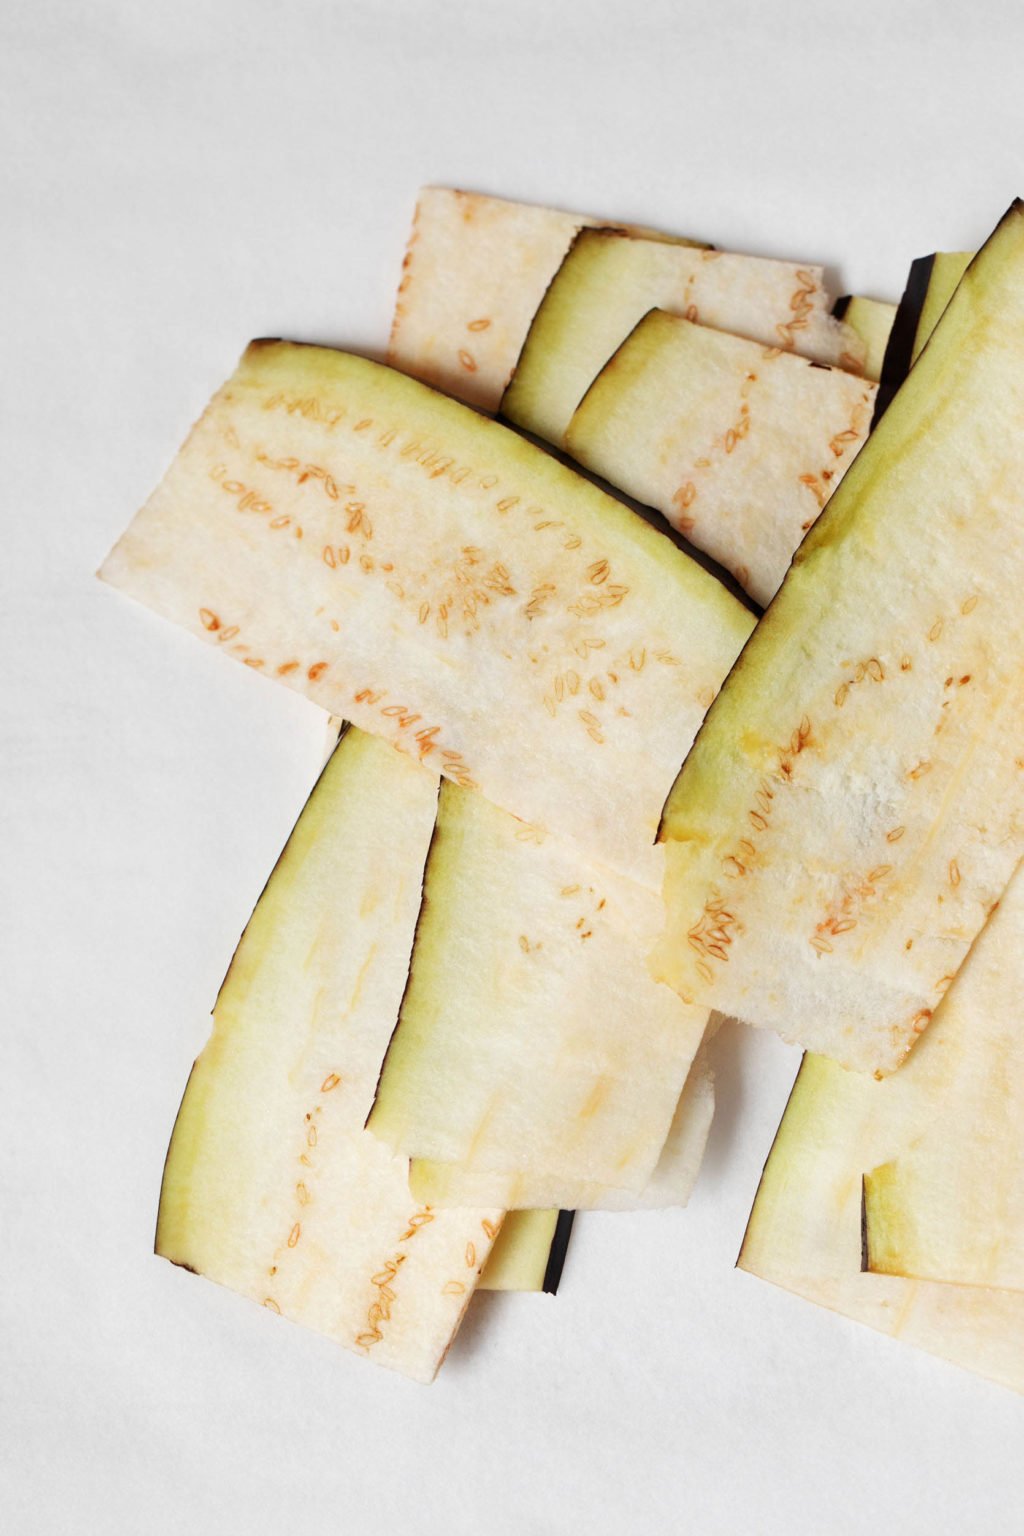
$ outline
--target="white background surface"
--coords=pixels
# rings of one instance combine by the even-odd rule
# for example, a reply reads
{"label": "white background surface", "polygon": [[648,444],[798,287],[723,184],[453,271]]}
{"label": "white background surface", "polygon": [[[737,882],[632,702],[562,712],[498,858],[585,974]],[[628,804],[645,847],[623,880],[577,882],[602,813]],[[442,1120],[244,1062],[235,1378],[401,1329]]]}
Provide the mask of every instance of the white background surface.
{"label": "white background surface", "polygon": [[913,255],[982,239],[1024,180],[1023,13],[1011,4],[696,4],[465,0],[255,4],[7,1],[0,24],[2,411],[4,748],[0,779],[4,850],[0,1315],[0,1526],[8,1535],[65,1533],[544,1533],[954,1533],[1021,1530],[1023,1404],[1010,1395],[732,1270],[754,1187],[797,1062],[775,1038],[733,1030],[722,1040],[721,1108],[705,1173],[688,1213],[579,1219],[559,1298],[480,1298],[436,1386],[417,1388],[151,1256],[161,1164],[179,1096],[234,942],[313,780],[322,739],[318,712],[98,586],[90,573],[156,481],[191,422],[251,336],[272,334],[382,348],[416,186],[434,180],[643,221],[752,251],[828,261],[849,289],[896,298]]}

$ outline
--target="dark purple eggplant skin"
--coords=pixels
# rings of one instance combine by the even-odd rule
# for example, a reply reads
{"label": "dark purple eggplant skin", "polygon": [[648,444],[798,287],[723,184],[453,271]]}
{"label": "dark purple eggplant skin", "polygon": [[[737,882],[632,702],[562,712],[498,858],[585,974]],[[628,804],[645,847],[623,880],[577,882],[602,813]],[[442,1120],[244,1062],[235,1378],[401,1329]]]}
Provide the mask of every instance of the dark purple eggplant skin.
{"label": "dark purple eggplant skin", "polygon": [[921,313],[931,279],[935,256],[931,254],[914,260],[909,272],[906,286],[897,311],[884,356],[872,427],[876,426],[910,370],[913,348]]}
{"label": "dark purple eggplant skin", "polygon": [[542,1287],[544,1294],[556,1295],[561,1278],[574,1219],[575,1212],[563,1210],[559,1212],[550,1249]]}

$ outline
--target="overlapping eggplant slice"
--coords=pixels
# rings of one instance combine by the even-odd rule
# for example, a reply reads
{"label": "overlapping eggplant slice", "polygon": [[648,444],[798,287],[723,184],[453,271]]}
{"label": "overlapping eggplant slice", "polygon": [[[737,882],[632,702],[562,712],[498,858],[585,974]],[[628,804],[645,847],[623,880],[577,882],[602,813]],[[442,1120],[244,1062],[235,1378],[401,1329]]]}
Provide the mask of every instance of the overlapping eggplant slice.
{"label": "overlapping eggplant slice", "polygon": [[341,352],[285,343],[255,343],[208,407],[163,481],[101,568],[102,577],[260,673],[285,683],[527,821],[543,826],[598,861],[657,885],[662,867],[654,843],[663,800],[709,705],[752,627],[753,619],[719,582],[633,512],[507,429],[395,371]]}
{"label": "overlapping eggplant slice", "polygon": [[758,605],[766,606],[781,583],[797,546],[814,522],[869,434],[877,386],[853,375],[655,310],[643,319],[596,378],[570,421],[565,442],[574,459],[637,499],[660,511],[679,532],[725,567]]}
{"label": "overlapping eggplant slice", "polygon": [[856,333],[830,313],[832,301],[825,288],[823,270],[817,266],[679,246],[608,230],[584,229],[578,234],[539,306],[501,406],[502,416],[535,435],[561,448],[570,419],[593,380],[645,314],[656,307],[708,326],[826,363],[862,371],[865,349]]}
{"label": "overlapping eggplant slice", "polygon": [[761,1024],[858,1070],[894,1071],[919,1038],[1024,851],[1024,676],[1017,662],[1024,638],[1019,588],[1024,575],[1024,441],[1017,427],[1024,404],[1024,210],[1014,205],[963,279],[920,359],[795,557],[786,580],[714,705],[665,807],[668,925],[655,968],[687,997]]}

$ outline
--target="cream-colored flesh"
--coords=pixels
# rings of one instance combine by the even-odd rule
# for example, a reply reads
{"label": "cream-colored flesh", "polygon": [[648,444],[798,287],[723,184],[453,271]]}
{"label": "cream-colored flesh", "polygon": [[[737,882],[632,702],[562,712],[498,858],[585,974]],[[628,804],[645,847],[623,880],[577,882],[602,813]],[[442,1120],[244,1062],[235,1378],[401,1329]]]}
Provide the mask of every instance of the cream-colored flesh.
{"label": "cream-colored flesh", "polygon": [[1024,613],[1018,595],[1024,576],[1024,441],[1017,427],[1024,405],[1024,215],[1016,205],[967,274],[918,363],[798,552],[784,584],[709,715],[665,809],[667,927],[654,968],[687,998],[766,1026],[856,1069],[887,1072],[898,1066],[923,1030],[1024,851]]}
{"label": "cream-colored flesh", "polygon": [[[569,1186],[564,1177],[554,1174],[499,1172],[416,1159],[410,1165],[410,1189],[416,1198],[440,1208],[479,1203],[479,1191],[500,1189],[510,1212],[505,1224],[533,1207],[543,1207],[570,1194],[574,1209],[622,1211],[686,1206],[700,1169],[714,1111],[714,1081],[703,1050],[694,1059],[654,1171],[641,1190],[634,1194],[621,1188],[582,1182]],[[503,1241],[506,1229],[504,1225],[498,1243]]]}
{"label": "cream-colored flesh", "polygon": [[[992,1064],[987,1038],[1008,972],[1016,968],[1013,956],[1022,876],[1019,870],[996,912],[984,928],[920,1046],[900,1073],[881,1083],[846,1072],[824,1058],[807,1055],[763,1174],[739,1262],[741,1267],[827,1307],[1017,1390],[1024,1390],[1024,1297],[982,1286],[956,1285],[859,1272],[871,1256],[873,1185],[881,1169],[897,1170],[919,1145],[943,1141],[962,1116],[964,1090],[977,1087],[979,1066]],[[932,325],[948,303],[949,291],[932,308]],[[928,336],[918,331],[919,348]]]}
{"label": "cream-colored flesh", "polygon": [[670,245],[605,230],[584,230],[576,239],[540,305],[500,409],[504,417],[561,448],[570,419],[593,380],[644,315],[655,307],[773,347],[792,350],[821,362],[861,368],[865,348],[853,331],[832,317],[820,267]]}
{"label": "cream-colored flesh", "polygon": [[1024,871],[1020,869],[983,930],[943,1004],[938,1020],[959,1042],[955,1091],[921,1135],[865,1178],[865,1249],[868,1267],[874,1271],[966,1285],[1024,1290],[1024,1033],[1020,1026],[1024,1001]]}
{"label": "cream-colored flesh", "polygon": [[659,510],[675,528],[726,568],[757,603],[766,606],[781,583],[794,552],[867,437],[878,386],[849,374],[655,310],[644,318],[596,378],[569,424],[565,443],[573,457],[637,499]]}
{"label": "cream-colored flesh", "polygon": [[[956,1098],[942,1120],[864,1178],[864,1238],[867,1267],[874,1271],[956,1283],[1022,1289],[1023,1270],[1020,1124],[1020,1082],[1024,1062],[1017,1025],[1021,993],[1021,943],[1024,936],[1024,874],[1019,868],[943,1004],[941,1019],[950,1016],[967,1045],[958,1072]],[[972,257],[964,253],[940,253],[933,257],[915,343],[915,356],[922,350]]]}
{"label": "cream-colored flesh", "polygon": [[535,313],[574,236],[583,227],[602,223],[596,218],[447,188],[427,187],[419,195],[394,313],[388,359],[393,366],[466,402],[493,413],[499,405]]}
{"label": "cream-colored flesh", "polygon": [[282,342],[251,346],[233,378],[216,395],[164,480],[104,564],[101,576],[241,661],[397,745],[460,784],[477,787],[498,805],[550,829],[591,856],[657,885],[662,864],[653,845],[664,798],[709,704],[754,622],[721,585],[635,514],[509,431],[395,371],[340,353]]}
{"label": "cream-colored flesh", "polygon": [[404,986],[436,804],[438,779],[380,741],[349,730],[325,769],[239,943],[215,1007],[212,1036],[193,1069],[173,1133],[161,1194],[156,1251],[377,1362],[424,1381],[432,1379],[461,1319],[502,1220],[501,1208],[442,1212],[425,1208],[408,1192],[408,1165],[363,1128]]}
{"label": "cream-colored flesh", "polygon": [[[423,906],[399,1023],[388,1052],[368,1127],[397,1153],[459,1165],[471,1175],[491,1173],[503,1188],[511,1171],[523,1178],[522,1205],[574,1205],[581,1183],[607,1185],[635,1193],[642,1189],[656,1166],[708,1016],[649,978],[643,957],[662,921],[658,894],[611,872],[583,864],[578,855],[464,789],[444,785],[427,871]],[[543,1175],[543,1199],[534,1199],[526,1187],[531,1175]]]}
{"label": "cream-colored flesh", "polygon": [[930,1283],[861,1272],[862,1174],[897,1153],[956,1102],[964,1041],[944,1030],[942,1012],[904,1068],[883,1082],[845,1070],[825,1057],[806,1056],[764,1171],[738,1261],[739,1267],[811,1301],[1013,1389],[1024,1392],[1024,1296],[987,1288]]}
{"label": "cream-colored flesh", "polygon": [[898,307],[891,302],[876,300],[856,295],[850,297],[841,312],[840,318],[860,339],[865,349],[862,374],[865,379],[877,383],[880,379],[886,349]]}

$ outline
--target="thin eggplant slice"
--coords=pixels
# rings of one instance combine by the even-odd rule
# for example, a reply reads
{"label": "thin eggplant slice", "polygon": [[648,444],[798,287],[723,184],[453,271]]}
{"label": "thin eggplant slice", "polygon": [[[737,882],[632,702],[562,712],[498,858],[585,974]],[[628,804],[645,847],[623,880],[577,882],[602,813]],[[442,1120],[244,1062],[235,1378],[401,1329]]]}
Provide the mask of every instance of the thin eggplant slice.
{"label": "thin eggplant slice", "polygon": [[1024,575],[1024,442],[1017,428],[1024,402],[1024,209],[1015,204],[963,279],[919,361],[794,559],[784,584],[714,705],[665,808],[667,927],[654,968],[687,998],[772,1028],[852,1068],[883,1073],[896,1069],[925,1028],[1024,851],[1024,674],[1018,664],[1024,633],[1019,591]]}
{"label": "thin eggplant slice", "polygon": [[584,1186],[602,1185],[637,1194],[654,1172],[708,1018],[648,976],[643,956],[661,925],[661,904],[655,892],[606,870],[582,865],[576,854],[468,791],[444,784],[427,869],[422,910],[398,1027],[391,1041],[368,1127],[398,1153],[455,1165],[505,1193],[514,1174],[515,1206],[578,1205]]}
{"label": "thin eggplant slice", "polygon": [[579,233],[549,288],[533,322],[500,409],[504,418],[561,448],[570,419],[593,380],[644,315],[655,307],[772,347],[780,347],[824,363],[862,370],[864,347],[854,331],[832,316],[821,267],[708,250],[696,250],[627,235],[615,230],[584,230]]}
{"label": "thin eggplant slice", "polygon": [[753,619],[722,585],[633,512],[510,431],[395,371],[343,353],[285,343],[256,343],[207,409],[164,480],[103,565],[102,577],[264,675],[288,685],[526,820],[547,827],[591,857],[657,886],[662,862],[653,845],[665,796],[712,699],[752,627]]}
{"label": "thin eggplant slice", "polygon": [[565,442],[572,457],[633,497],[659,510],[678,531],[726,568],[757,604],[766,606],[781,583],[796,549],[868,436],[877,386],[850,374],[654,310],[642,320],[594,381],[569,424]]}
{"label": "thin eggplant slice", "polygon": [[[608,222],[588,216],[442,187],[426,187],[419,194],[395,307],[388,357],[392,366],[465,402],[491,412],[497,409],[535,314],[576,233],[582,228]],[[695,243],[623,225],[632,232],[686,246]]]}
{"label": "thin eggplant slice", "polygon": [[173,1132],[161,1192],[156,1252],[331,1338],[349,1349],[420,1380],[431,1380],[451,1342],[502,1222],[501,1208],[441,1212],[421,1204],[409,1193],[407,1160],[394,1156],[363,1127],[404,988],[436,806],[438,778],[376,739],[349,729],[325,769],[245,929],[215,1006],[212,1036],[193,1068]]}

